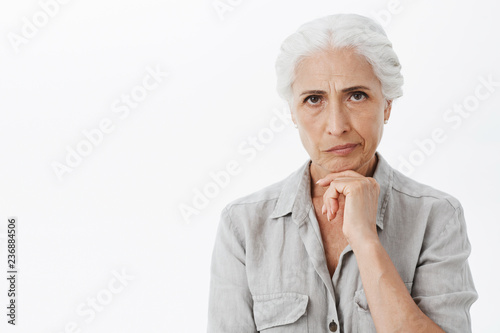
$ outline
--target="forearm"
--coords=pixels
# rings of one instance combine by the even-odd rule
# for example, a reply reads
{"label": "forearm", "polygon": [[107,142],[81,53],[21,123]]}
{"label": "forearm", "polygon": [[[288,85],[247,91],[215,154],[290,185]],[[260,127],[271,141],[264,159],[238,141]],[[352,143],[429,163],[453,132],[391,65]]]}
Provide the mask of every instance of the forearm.
{"label": "forearm", "polygon": [[413,300],[389,256],[377,238],[370,241],[359,242],[359,244],[351,244],[357,260],[364,289],[375,326],[378,332],[445,332],[422,312]]}

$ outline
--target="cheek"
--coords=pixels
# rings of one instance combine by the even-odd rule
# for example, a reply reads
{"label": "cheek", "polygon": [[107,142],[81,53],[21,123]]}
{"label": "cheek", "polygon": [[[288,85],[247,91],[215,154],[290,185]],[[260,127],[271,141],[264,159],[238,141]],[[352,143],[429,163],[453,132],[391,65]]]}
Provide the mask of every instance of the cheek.
{"label": "cheek", "polygon": [[357,118],[355,120],[356,125],[356,129],[361,136],[366,140],[377,140],[381,136],[383,128],[383,121],[384,117],[383,110],[379,110],[375,108],[369,108],[359,113]]}
{"label": "cheek", "polygon": [[373,121],[362,123],[357,129],[358,134],[362,137],[365,142],[365,146],[370,146],[377,145],[380,140],[382,133],[383,127],[381,127],[378,123],[376,119],[371,120]]}
{"label": "cheek", "polygon": [[315,154],[315,152],[321,145],[321,131],[319,127],[317,122],[311,122],[303,121],[300,129],[299,130],[299,135],[302,143],[304,147],[310,154]]}
{"label": "cheek", "polygon": [[308,134],[306,135],[312,136],[316,133],[321,125],[321,121],[320,118],[321,112],[317,110],[309,110],[298,107],[296,115],[297,119],[301,124],[302,131]]}

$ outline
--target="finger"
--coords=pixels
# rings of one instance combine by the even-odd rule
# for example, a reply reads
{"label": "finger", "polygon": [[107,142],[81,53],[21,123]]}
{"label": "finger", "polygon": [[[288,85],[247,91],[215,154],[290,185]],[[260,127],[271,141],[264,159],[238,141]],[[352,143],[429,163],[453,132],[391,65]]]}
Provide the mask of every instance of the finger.
{"label": "finger", "polygon": [[327,215],[329,222],[331,219],[332,221],[335,216],[338,209],[338,203],[337,199],[340,194],[337,190],[334,183],[333,186],[329,187],[325,192],[323,196],[323,201],[327,211]]}
{"label": "finger", "polygon": [[338,199],[330,198],[329,198],[331,205],[331,210],[332,218],[336,218],[335,217],[339,208],[339,206]]}
{"label": "finger", "polygon": [[324,211],[324,215],[325,213],[328,220],[329,222],[330,220],[329,209],[326,201],[324,200],[322,201],[324,202],[323,205],[324,209],[323,209]]}
{"label": "finger", "polygon": [[329,198],[330,206],[330,212],[333,220],[335,218],[337,211],[336,207],[338,207],[337,200],[333,199],[334,198]]}
{"label": "finger", "polygon": [[332,220],[331,219],[331,213],[329,203],[328,201],[324,199],[325,212],[327,216],[328,221]]}
{"label": "finger", "polygon": [[335,173],[331,173],[316,182],[316,184],[320,185],[321,186],[329,186],[332,181],[338,178],[343,177],[354,177],[358,178],[360,177],[364,177],[364,176],[352,170],[346,170],[341,172]]}

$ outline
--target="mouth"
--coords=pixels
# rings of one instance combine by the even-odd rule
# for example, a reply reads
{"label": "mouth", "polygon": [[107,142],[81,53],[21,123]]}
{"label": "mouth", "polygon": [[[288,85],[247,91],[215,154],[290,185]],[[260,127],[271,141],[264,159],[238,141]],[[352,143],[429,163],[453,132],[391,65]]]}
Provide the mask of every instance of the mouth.
{"label": "mouth", "polygon": [[325,151],[325,152],[332,153],[339,156],[345,156],[349,154],[356,149],[359,145],[359,144],[350,143],[350,144],[339,145],[331,148]]}

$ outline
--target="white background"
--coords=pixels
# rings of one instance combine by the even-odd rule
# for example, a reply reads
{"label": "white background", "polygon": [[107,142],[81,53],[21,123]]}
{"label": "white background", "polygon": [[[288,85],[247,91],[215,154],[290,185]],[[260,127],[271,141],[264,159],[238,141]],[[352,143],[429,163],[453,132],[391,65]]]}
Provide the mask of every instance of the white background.
{"label": "white background", "polygon": [[[496,0],[460,1],[401,0],[397,14],[387,16],[388,1],[309,1],[221,0],[233,8],[219,16],[212,0],[192,1],[71,0],[59,5],[58,11],[44,23],[40,1],[0,1],[0,68],[0,236],[1,272],[0,295],[2,332],[206,332],[210,259],[221,210],[228,202],[280,180],[298,168],[308,157],[292,125],[276,133],[252,158],[237,151],[240,145],[250,147],[248,137],[257,137],[283,105],[275,91],[274,64],[281,42],[304,22],[330,13],[353,12],[380,19],[402,63],[405,81],[403,97],[396,101],[379,150],[394,168],[402,169],[401,159],[418,160],[409,176],[458,197],[464,208],[472,250],[469,260],[479,297],[471,310],[474,332],[498,332],[498,265],[500,225],[498,217],[500,177],[499,170],[500,85],[458,124],[443,119],[448,109],[472,99],[481,77],[500,81],[499,55],[500,5]],[[18,216],[18,326],[6,325],[6,232],[8,216]],[[81,131],[92,131],[106,117],[114,126],[71,171],[58,178],[52,164],[65,164],[68,152],[86,140]],[[232,159],[239,163],[240,171],[188,219],[181,216],[180,205],[193,206],[196,190],[203,191],[213,181],[209,173],[222,171]],[[141,85],[149,67],[169,73],[126,117],[113,111],[112,105]],[[443,130],[447,138],[424,155],[416,142],[426,141],[437,127]],[[40,27],[16,47],[12,36],[19,36],[35,15]],[[113,274],[124,271],[130,278],[113,294],[109,286],[120,287]],[[99,310],[90,316],[90,302],[100,296]],[[86,315],[77,314],[77,309],[88,311]]]}

